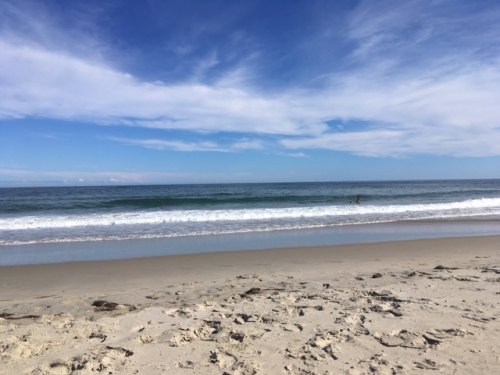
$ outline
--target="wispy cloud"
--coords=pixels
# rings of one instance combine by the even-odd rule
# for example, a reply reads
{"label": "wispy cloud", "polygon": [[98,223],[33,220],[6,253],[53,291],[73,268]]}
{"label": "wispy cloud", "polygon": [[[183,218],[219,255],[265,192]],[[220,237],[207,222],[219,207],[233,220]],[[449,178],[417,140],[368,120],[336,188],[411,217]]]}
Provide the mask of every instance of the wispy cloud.
{"label": "wispy cloud", "polygon": [[232,150],[238,151],[249,150],[259,150],[265,148],[265,145],[263,141],[255,139],[241,139],[229,145],[229,149]]}
{"label": "wispy cloud", "polygon": [[228,151],[214,142],[203,141],[199,142],[192,142],[178,141],[155,139],[134,139],[112,138],[108,139],[127,144],[135,145],[150,149],[163,150],[170,150],[184,152],[225,152]]}
{"label": "wispy cloud", "polygon": [[[500,139],[500,108],[495,104],[500,98],[500,44],[492,45],[491,40],[500,40],[500,29],[495,21],[500,15],[500,8],[484,8],[477,11],[470,2],[453,5],[446,1],[426,3],[419,1],[398,2],[388,1],[383,3],[363,2],[351,16],[348,36],[358,44],[352,55],[357,67],[348,74],[330,76],[330,85],[318,96],[311,96],[306,105],[316,113],[347,121],[343,133],[326,132],[315,137],[297,137],[281,140],[284,147],[295,149],[313,149],[318,148],[342,151],[368,156],[393,156],[398,157],[417,154],[464,156],[500,156],[500,147],[494,139]],[[364,132],[350,131],[349,120],[362,120],[372,125]]]}
{"label": "wispy cloud", "polygon": [[133,184],[152,183],[156,182],[163,183],[167,183],[171,181],[177,181],[180,179],[192,177],[190,174],[178,173],[148,172],[144,173],[140,172],[128,172],[120,171],[98,172],[64,171],[38,171],[22,169],[6,168],[0,168],[0,177],[1,185],[5,185],[32,186],[34,182],[38,185],[64,184],[69,185],[74,185],[117,184]]}
{"label": "wispy cloud", "polygon": [[7,168],[0,168],[0,186],[49,186],[60,185],[75,186],[98,185],[153,184],[197,183],[207,183],[215,181],[226,182],[243,181],[241,182],[251,181],[253,176],[243,173],[215,173],[165,172],[145,172],[123,171],[86,172],[69,170],[63,171],[47,171]]}
{"label": "wispy cloud", "polygon": [[299,152],[295,153],[284,153],[284,155],[289,157],[296,158],[308,158],[309,156],[302,152]]}
{"label": "wispy cloud", "polygon": [[[214,80],[205,80],[213,68],[218,67],[219,59],[217,53],[201,58],[193,79],[175,85],[146,81],[118,69],[116,65],[94,57],[84,57],[70,48],[58,37],[59,45],[17,33],[10,27],[0,29],[0,119],[38,117],[160,129],[174,129],[197,133],[226,133],[252,135],[252,139],[245,139],[229,145],[208,141],[193,142],[151,139],[121,140],[127,143],[149,148],[183,151],[206,151],[221,152],[263,149],[268,145],[258,137],[267,134],[276,135],[282,148],[297,151],[296,155],[307,149],[329,149],[373,157],[402,157],[414,154],[432,154],[462,156],[500,156],[500,105],[500,47],[496,44],[500,36],[500,28],[496,22],[500,13],[499,7],[488,7],[488,12],[471,7],[465,11],[448,13],[454,6],[447,2],[364,2],[350,15],[348,27],[344,38],[354,44],[351,55],[352,66],[339,72],[332,64],[331,71],[319,72],[326,78],[320,88],[304,85],[302,90],[268,91],[265,80],[248,85],[248,77],[253,77],[248,68],[233,68],[218,74]],[[353,120],[363,120],[373,125],[362,131],[350,131],[349,122]],[[345,120],[343,132],[333,132],[327,124],[332,120]]]}
{"label": "wispy cloud", "polygon": [[110,137],[109,140],[115,141],[127,144],[140,146],[146,148],[160,150],[170,150],[182,152],[232,152],[252,150],[256,150],[264,148],[264,144],[261,140],[241,139],[232,143],[226,144],[221,144],[211,141],[205,141],[189,142],[178,140],[148,139],[133,139]]}

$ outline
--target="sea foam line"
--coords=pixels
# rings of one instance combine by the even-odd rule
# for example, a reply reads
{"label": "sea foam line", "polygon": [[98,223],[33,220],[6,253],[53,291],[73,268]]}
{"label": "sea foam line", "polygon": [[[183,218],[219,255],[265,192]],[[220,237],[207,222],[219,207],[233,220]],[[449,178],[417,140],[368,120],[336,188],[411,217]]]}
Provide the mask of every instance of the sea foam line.
{"label": "sea foam line", "polygon": [[[161,233],[147,234],[141,233],[117,234],[102,233],[98,235],[90,236],[80,236],[65,232],[62,237],[50,237],[22,240],[4,240],[0,239],[0,246],[11,246],[56,243],[91,242],[126,240],[137,240],[188,237],[205,236],[238,234],[300,230],[320,229],[345,226],[383,224],[399,222],[422,222],[435,219],[433,215],[428,215],[411,219],[407,218],[391,219],[387,218],[383,219],[352,222],[326,223],[320,224],[304,223],[297,225],[287,225],[255,227],[249,228],[242,227],[238,229],[228,229],[206,230],[185,232]],[[463,218],[463,215],[457,214],[444,214],[438,218],[444,220],[458,219]],[[479,213],[467,215],[467,218],[484,217],[484,214]]]}
{"label": "sea foam line", "polygon": [[440,213],[445,214],[451,211],[457,211],[458,216],[476,215],[481,213],[488,214],[493,209],[500,209],[500,198],[484,198],[458,202],[403,205],[357,205],[301,207],[279,208],[259,208],[216,210],[183,210],[161,211],[144,211],[113,213],[101,213],[66,215],[47,215],[0,218],[0,230],[18,230],[64,228],[71,228],[97,226],[130,225],[153,225],[175,223],[217,222],[228,221],[232,222],[253,221],[280,219],[297,219],[320,218],[345,216],[360,217],[368,215],[395,215],[407,213]]}

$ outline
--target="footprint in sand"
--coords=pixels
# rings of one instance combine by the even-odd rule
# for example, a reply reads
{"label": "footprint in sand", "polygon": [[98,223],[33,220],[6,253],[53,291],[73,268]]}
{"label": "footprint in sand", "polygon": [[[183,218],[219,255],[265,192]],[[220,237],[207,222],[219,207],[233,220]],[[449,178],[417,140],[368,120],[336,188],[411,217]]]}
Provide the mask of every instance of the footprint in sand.
{"label": "footprint in sand", "polygon": [[484,323],[488,323],[495,320],[497,319],[495,317],[487,316],[482,316],[474,314],[467,313],[462,315],[463,317],[477,322]]}
{"label": "footprint in sand", "polygon": [[430,359],[426,358],[427,359],[422,359],[424,360],[414,362],[416,368],[424,370],[438,370],[444,366],[442,365],[441,365]]}
{"label": "footprint in sand", "polygon": [[123,312],[134,311],[137,309],[136,306],[128,304],[121,304],[104,300],[95,300],[92,304],[91,306],[93,306],[95,311],[98,312]]}
{"label": "footprint in sand", "polygon": [[397,331],[390,334],[381,334],[383,335],[374,334],[373,337],[381,344],[388,347],[399,347],[415,349],[423,349],[426,347],[427,343],[426,339],[421,335],[405,330],[400,330],[402,331]]}

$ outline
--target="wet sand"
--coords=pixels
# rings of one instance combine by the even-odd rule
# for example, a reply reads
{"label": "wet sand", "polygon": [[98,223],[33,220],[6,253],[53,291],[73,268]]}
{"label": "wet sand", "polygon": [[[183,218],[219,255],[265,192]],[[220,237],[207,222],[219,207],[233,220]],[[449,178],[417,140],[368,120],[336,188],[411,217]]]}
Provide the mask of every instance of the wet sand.
{"label": "wet sand", "polygon": [[415,373],[478,374],[500,373],[500,236],[490,236],[408,241],[327,247],[260,250],[108,261],[5,267],[0,268],[0,374],[359,374],[411,374]]}

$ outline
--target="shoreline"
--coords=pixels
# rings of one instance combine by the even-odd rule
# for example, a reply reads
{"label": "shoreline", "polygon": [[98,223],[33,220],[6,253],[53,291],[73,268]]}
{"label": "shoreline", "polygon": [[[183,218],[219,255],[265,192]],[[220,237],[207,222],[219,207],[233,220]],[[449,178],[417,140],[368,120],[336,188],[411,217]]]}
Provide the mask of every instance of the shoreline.
{"label": "shoreline", "polygon": [[[3,295],[27,293],[41,289],[43,293],[52,292],[50,285],[64,286],[62,290],[70,292],[87,289],[91,291],[95,288],[119,288],[126,284],[127,279],[135,284],[135,279],[143,282],[167,274],[169,279],[181,282],[198,281],[216,273],[221,277],[230,276],[233,268],[246,267],[248,272],[259,272],[260,268],[273,267],[275,272],[282,272],[295,265],[306,264],[327,268],[334,264],[340,264],[345,262],[356,263],[359,267],[366,263],[370,268],[375,262],[387,267],[391,264],[391,259],[395,259],[395,264],[405,261],[415,261],[421,258],[427,261],[429,257],[444,261],[450,256],[469,257],[463,253],[463,248],[471,248],[476,244],[481,244],[481,253],[500,254],[500,235],[493,236],[477,236],[455,237],[333,245],[328,246],[274,248],[156,256],[121,259],[113,259],[57,263],[13,265],[0,267],[0,283]],[[88,274],[92,275],[92,279],[88,279]],[[11,287],[17,290],[8,291]]]}
{"label": "shoreline", "polygon": [[374,374],[483,374],[500,372],[500,236],[481,236],[386,242],[380,243],[177,255],[134,259],[14,266],[0,268],[0,374],[63,375],[111,373],[115,374],[232,375]]}
{"label": "shoreline", "polygon": [[298,247],[316,247],[426,239],[500,235],[500,220],[465,220],[459,221],[398,222],[371,224],[362,224],[310,229],[239,233],[216,235],[117,240],[24,244],[26,245],[8,245],[0,246],[0,267],[28,264],[51,264],[62,263],[144,258],[148,257],[225,252],[254,251],[259,250]]}

